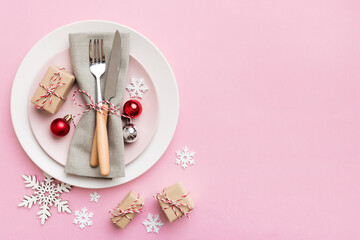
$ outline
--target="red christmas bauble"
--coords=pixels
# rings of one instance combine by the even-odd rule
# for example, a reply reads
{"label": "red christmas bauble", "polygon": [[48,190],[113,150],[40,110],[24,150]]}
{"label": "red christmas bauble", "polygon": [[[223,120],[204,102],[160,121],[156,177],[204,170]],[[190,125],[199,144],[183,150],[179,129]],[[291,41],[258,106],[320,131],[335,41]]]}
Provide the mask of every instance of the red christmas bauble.
{"label": "red christmas bauble", "polygon": [[138,117],[141,113],[142,111],[142,107],[139,101],[135,100],[131,99],[133,100],[129,100],[124,104],[123,108],[124,114],[130,117],[130,118],[134,118]]}
{"label": "red christmas bauble", "polygon": [[71,116],[67,115],[63,118],[58,118],[53,121],[50,126],[50,129],[53,134],[58,137],[62,137],[68,134],[68,133],[70,129],[70,123],[72,119]]}

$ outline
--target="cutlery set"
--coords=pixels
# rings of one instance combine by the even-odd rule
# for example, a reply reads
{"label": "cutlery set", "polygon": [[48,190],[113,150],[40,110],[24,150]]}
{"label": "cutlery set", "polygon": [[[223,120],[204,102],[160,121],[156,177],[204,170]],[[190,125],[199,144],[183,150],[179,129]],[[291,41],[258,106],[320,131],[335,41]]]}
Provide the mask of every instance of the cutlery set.
{"label": "cutlery set", "polygon": [[[105,110],[108,106],[106,102],[111,100],[116,94],[116,89],[118,80],[121,51],[121,38],[119,32],[116,31],[108,64],[105,59],[103,39],[90,39],[89,44],[89,55],[90,71],[96,79],[96,101],[99,106],[103,106],[101,112],[96,112],[96,127],[93,139],[92,149],[91,153],[90,164],[93,168],[99,166],[101,175],[105,176],[109,175],[110,170],[109,161],[109,148],[107,128],[108,111]],[[105,81],[105,85],[104,98],[101,89],[101,76],[105,73],[106,67],[107,63],[107,76]]]}

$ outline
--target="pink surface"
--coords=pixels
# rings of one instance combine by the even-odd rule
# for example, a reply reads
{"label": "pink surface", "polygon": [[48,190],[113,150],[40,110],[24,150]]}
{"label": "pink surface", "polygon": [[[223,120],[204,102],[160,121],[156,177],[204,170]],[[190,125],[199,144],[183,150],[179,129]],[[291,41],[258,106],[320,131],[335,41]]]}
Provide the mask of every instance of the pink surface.
{"label": "pink surface", "polygon": [[[74,91],[79,88],[75,83],[72,88],[65,102],[57,113],[53,115],[43,111],[39,111],[31,102],[32,97],[39,85],[38,85],[49,66],[54,65],[65,67],[67,71],[72,72],[69,48],[68,49],[53,56],[48,56],[52,58],[44,65],[40,67],[36,79],[33,79],[33,85],[29,95],[29,120],[34,135],[36,139],[45,152],[53,159],[65,167],[70,146],[71,140],[75,130],[72,124],[69,132],[65,137],[59,138],[52,135],[49,128],[43,126],[49,126],[54,119],[63,117],[68,114],[73,114],[75,125],[80,120],[80,116],[75,116],[83,111],[87,108],[76,106],[73,102],[72,98]],[[131,78],[143,79],[148,89],[144,94],[142,99],[138,99],[142,105],[143,109],[142,114],[132,121],[137,127],[139,132],[139,136],[137,141],[131,144],[125,144],[125,163],[127,164],[136,159],[146,148],[150,142],[156,130],[158,119],[158,102],[155,88],[150,77],[142,65],[130,55],[129,64],[129,70],[125,86],[128,86]],[[79,92],[76,96],[76,100],[78,104],[85,104]],[[124,98],[124,103],[131,98],[129,92],[125,89]],[[95,100],[95,95],[91,97]]]}
{"label": "pink surface", "polygon": [[[0,128],[2,146],[0,156],[2,163],[0,209],[0,239],[259,239],[359,239],[360,205],[360,70],[360,2],[353,0],[324,0],[270,1],[264,0],[242,1],[228,0],[215,2],[203,1],[114,1],[62,1],[55,5],[43,0],[31,1],[14,0],[3,3],[0,25],[3,35],[1,39],[1,54],[6,61],[1,67],[0,106],[3,112]],[[125,24],[141,32],[155,43],[170,62],[178,82],[181,107],[177,131],[171,144],[162,158],[147,172],[135,180],[121,186],[97,191],[102,195],[98,204],[88,202],[91,190],[75,188],[63,196],[75,211],[85,206],[95,213],[93,226],[83,230],[72,224],[73,214],[59,214],[53,208],[51,217],[43,227],[36,216],[37,206],[29,210],[17,207],[23,196],[32,192],[23,185],[22,174],[38,174],[42,173],[23,151],[13,131],[10,116],[10,92],[16,71],[24,56],[39,39],[55,28],[75,21],[87,19],[104,19]],[[114,206],[132,189],[145,196],[147,213],[160,213],[160,209],[152,198],[152,194],[181,179],[192,193],[196,204],[191,220],[183,219],[168,225],[163,214],[159,215],[165,223],[158,234],[146,234],[141,222],[147,217],[145,213],[140,213],[124,232],[109,223],[107,211]],[[184,170],[174,164],[176,150],[186,145],[197,153],[195,165]]]}

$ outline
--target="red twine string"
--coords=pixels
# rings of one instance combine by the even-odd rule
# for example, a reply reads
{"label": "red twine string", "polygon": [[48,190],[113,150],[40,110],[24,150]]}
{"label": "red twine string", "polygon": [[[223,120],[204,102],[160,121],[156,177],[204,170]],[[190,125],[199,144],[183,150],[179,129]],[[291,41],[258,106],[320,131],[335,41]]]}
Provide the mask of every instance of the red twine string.
{"label": "red twine string", "polygon": [[[179,201],[188,196],[189,193],[186,194],[180,197],[179,199],[175,200],[171,200],[167,195],[165,191],[165,189],[162,189],[164,190],[160,193],[157,193],[155,197],[154,195],[154,198],[169,205],[161,209],[165,210],[171,208],[178,218],[180,218],[184,215],[188,218],[190,218],[189,214],[192,210],[191,206],[188,206],[190,205],[184,203],[180,203]],[[181,216],[180,217],[175,208],[179,209],[179,210],[183,215]],[[186,207],[190,210],[187,212],[185,212],[183,208],[183,207]]]}
{"label": "red twine string", "polygon": [[123,210],[119,208],[115,208],[109,211],[110,214],[114,217],[120,217],[113,223],[117,223],[121,218],[125,217],[131,221],[134,218],[130,218],[127,214],[131,213],[135,213],[144,212],[144,210],[142,210],[143,206],[143,204],[141,203],[137,203],[140,197],[139,193],[137,197],[134,201],[130,206],[130,207],[124,210]]}
{"label": "red twine string", "polygon": [[[121,110],[117,108],[114,104],[106,100],[95,103],[90,94],[83,90],[79,89],[77,89],[76,91],[75,89],[73,96],[73,100],[74,104],[80,107],[84,106],[88,107],[81,113],[79,113],[74,116],[74,118],[77,116],[81,115],[93,109],[94,110],[104,115],[106,115],[107,114],[103,111],[107,111],[109,116],[110,115],[116,115],[120,117],[124,117],[129,119],[131,118],[121,113]],[[84,94],[90,99],[90,103],[86,104],[80,104],[76,102],[76,95],[78,92]]]}
{"label": "red twine string", "polygon": [[[43,109],[48,99],[49,99],[51,105],[52,101],[52,96],[54,95],[59,98],[63,100],[67,100],[66,99],[55,92],[58,87],[66,85],[68,83],[61,82],[62,77],[61,74],[61,72],[66,68],[60,68],[57,72],[53,74],[50,80],[49,88],[48,88],[41,83],[39,83],[39,87],[40,86],[46,90],[47,92],[39,97],[35,102],[35,105],[37,109]],[[37,103],[42,99],[43,99],[40,105]]]}

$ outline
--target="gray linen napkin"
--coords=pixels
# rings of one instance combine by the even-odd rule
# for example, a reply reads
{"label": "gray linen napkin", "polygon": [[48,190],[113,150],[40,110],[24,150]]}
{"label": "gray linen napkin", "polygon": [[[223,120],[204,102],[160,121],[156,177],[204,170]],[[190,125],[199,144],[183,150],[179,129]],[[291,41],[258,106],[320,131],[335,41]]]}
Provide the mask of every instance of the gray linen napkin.
{"label": "gray linen napkin", "polygon": [[[96,111],[91,110],[82,115],[80,120],[77,125],[72,139],[67,162],[65,169],[66,173],[75,175],[104,178],[100,173],[99,167],[93,168],[89,165],[93,138],[96,122]],[[76,81],[80,89],[84,90],[90,94],[95,102],[96,94],[96,82],[89,69],[89,40],[95,38],[103,39],[106,60],[108,62],[114,37],[114,33],[75,33],[69,35],[71,59]],[[108,133],[109,145],[110,167],[110,173],[106,178],[125,177],[124,146],[122,131],[122,122],[120,117],[109,115],[108,120]],[[116,95],[111,101],[117,108],[121,108],[123,100],[125,85],[125,81],[127,76],[129,60],[129,52],[130,36],[126,33],[121,33],[121,56],[119,77],[116,91]],[[101,78],[101,84],[102,92],[104,92],[107,70]],[[86,95],[81,95],[88,104],[90,101]]]}

